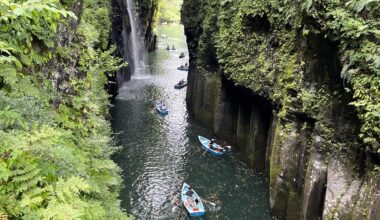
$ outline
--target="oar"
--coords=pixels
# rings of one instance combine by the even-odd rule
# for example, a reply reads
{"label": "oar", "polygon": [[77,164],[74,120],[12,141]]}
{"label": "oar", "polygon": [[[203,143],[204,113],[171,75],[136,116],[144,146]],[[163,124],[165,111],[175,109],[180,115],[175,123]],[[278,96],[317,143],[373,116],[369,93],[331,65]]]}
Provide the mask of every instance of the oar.
{"label": "oar", "polygon": [[216,204],[207,200],[203,199],[204,198],[199,197],[201,200],[207,203],[208,203],[213,206],[216,206]]}
{"label": "oar", "polygon": [[173,198],[171,202],[172,206],[173,204],[172,212],[175,212],[176,208],[180,206],[182,204],[180,199],[176,198]]}
{"label": "oar", "polygon": [[204,156],[208,150],[210,148],[207,148],[204,152],[202,156]]}

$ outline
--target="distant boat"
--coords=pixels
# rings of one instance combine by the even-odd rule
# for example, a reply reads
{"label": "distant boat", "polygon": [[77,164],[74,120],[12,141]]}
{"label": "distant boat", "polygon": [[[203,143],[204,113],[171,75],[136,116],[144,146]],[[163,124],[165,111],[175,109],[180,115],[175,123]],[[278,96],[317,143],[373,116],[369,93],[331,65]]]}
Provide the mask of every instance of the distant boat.
{"label": "distant boat", "polygon": [[174,50],[176,50],[175,46],[173,45],[171,49]]}
{"label": "distant boat", "polygon": [[185,81],[182,83],[180,82],[175,85],[174,87],[175,89],[179,89],[183,88],[187,86],[187,82]]}
{"label": "distant boat", "polygon": [[[188,192],[190,187],[188,184],[184,183],[182,187],[181,195],[181,199],[186,209],[191,217],[194,217],[201,216],[205,215],[205,208],[200,198],[197,193],[193,190],[193,194],[191,197],[187,195],[187,191]],[[197,198],[198,203],[196,205],[195,201]]]}
{"label": "distant boat", "polygon": [[201,141],[202,147],[203,149],[207,151],[211,154],[215,156],[222,156],[226,152],[224,148],[222,148],[221,152],[220,150],[216,150],[221,148],[221,146],[215,143],[211,146],[213,146],[213,149],[212,149],[208,146],[210,142],[210,140],[206,138],[199,135],[198,136],[200,143]]}
{"label": "distant boat", "polygon": [[181,66],[177,68],[178,70],[185,71],[189,71],[189,67],[187,66],[188,67],[184,66]]}
{"label": "distant boat", "polygon": [[166,48],[166,50],[170,50],[170,46],[168,45]]}
{"label": "distant boat", "polygon": [[185,57],[185,55],[182,51],[179,56],[180,59]]}
{"label": "distant boat", "polygon": [[161,101],[157,101],[155,106],[156,110],[161,114],[159,115],[167,115],[169,113],[167,108],[165,104]]}

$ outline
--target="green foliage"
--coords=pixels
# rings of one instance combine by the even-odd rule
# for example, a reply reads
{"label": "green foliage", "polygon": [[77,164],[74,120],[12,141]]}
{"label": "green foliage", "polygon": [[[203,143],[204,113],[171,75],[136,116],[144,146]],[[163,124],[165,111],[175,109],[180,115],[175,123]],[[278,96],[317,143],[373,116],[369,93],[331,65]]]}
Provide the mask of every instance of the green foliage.
{"label": "green foliage", "polygon": [[[66,46],[58,45],[59,37],[56,30],[60,26],[69,28],[68,21],[75,21],[76,16],[71,12],[64,10],[56,0],[34,0],[22,1],[0,0],[0,85],[0,213],[4,213],[12,218],[33,219],[125,219],[129,217],[119,208],[118,194],[121,181],[118,166],[111,160],[110,137],[111,131],[109,123],[106,119],[109,95],[103,90],[107,80],[106,76],[122,66],[121,60],[112,56],[113,49],[103,50],[109,47],[105,40],[108,30],[94,34],[83,31],[82,27],[95,27],[94,31],[102,29],[95,23],[100,20],[103,28],[109,24],[107,4],[102,1],[92,1],[87,3],[93,7],[88,9],[96,11],[91,15],[83,15],[77,34],[81,37],[79,41]],[[65,92],[60,91],[55,75],[59,73],[68,86]],[[65,1],[66,6],[73,5],[74,1]],[[76,71],[67,72],[62,66]],[[52,64],[61,62],[58,67]]]}
{"label": "green foliage", "polygon": [[18,80],[24,76],[22,72],[24,66],[33,66],[37,64],[41,64],[47,61],[51,55],[49,49],[53,47],[54,43],[53,39],[57,24],[60,18],[69,16],[75,18],[74,14],[58,8],[56,5],[38,1],[15,2],[8,0],[1,0],[0,15],[0,52],[1,50],[0,63],[0,84],[5,84],[11,88],[15,85]]}
{"label": "green foliage", "polygon": [[183,1],[177,0],[159,0],[159,8],[158,17],[160,22],[179,22],[180,20],[180,14],[181,2]]}
{"label": "green foliage", "polygon": [[84,40],[89,47],[99,48],[104,50],[108,48],[109,36],[109,32],[111,28],[111,24],[109,16],[110,6],[110,1],[89,0],[85,2],[86,6],[83,12],[82,16],[83,20],[80,24],[78,31],[78,34],[84,38]]}

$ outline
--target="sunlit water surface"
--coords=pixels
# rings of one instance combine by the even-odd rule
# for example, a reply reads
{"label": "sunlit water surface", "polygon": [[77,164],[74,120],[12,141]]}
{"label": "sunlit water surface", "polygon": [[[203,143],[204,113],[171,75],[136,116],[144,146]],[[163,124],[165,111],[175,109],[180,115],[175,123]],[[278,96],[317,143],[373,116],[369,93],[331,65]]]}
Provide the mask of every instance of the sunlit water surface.
{"label": "sunlit water surface", "polygon": [[[111,110],[113,119],[112,123],[116,141],[123,148],[113,158],[123,170],[122,174],[124,187],[121,193],[122,207],[138,219],[190,219],[183,206],[176,207],[171,203],[180,197],[180,189],[184,181],[190,184],[202,198],[217,204],[213,206],[206,203],[206,215],[200,219],[244,219],[265,220],[270,219],[268,199],[268,180],[262,175],[247,168],[234,150],[220,159],[203,151],[197,138],[198,133],[207,137],[212,137],[212,132],[197,124],[188,114],[185,101],[186,89],[177,90],[173,87],[179,80],[187,78],[187,72],[179,71],[175,68],[188,62],[188,56],[179,60],[180,51],[188,55],[182,26],[178,25],[159,26],[159,36],[168,36],[160,41],[158,50],[149,54],[147,68],[147,75],[135,77],[120,89],[119,94],[113,102],[114,106]],[[154,109],[154,104],[156,100],[164,100],[169,108],[169,115],[162,117]],[[166,45],[176,45],[176,50],[166,51]]]}

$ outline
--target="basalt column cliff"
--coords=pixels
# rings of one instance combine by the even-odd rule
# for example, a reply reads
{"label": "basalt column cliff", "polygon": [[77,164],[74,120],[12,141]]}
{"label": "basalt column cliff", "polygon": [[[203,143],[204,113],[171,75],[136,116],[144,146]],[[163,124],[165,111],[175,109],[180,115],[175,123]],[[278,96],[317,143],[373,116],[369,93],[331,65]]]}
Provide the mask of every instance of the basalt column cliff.
{"label": "basalt column cliff", "polygon": [[185,0],[182,9],[182,16],[188,43],[190,58],[189,84],[187,95],[187,102],[190,110],[198,121],[213,129],[218,136],[234,144],[252,168],[267,172],[270,179],[270,198],[271,212],[274,219],[380,219],[380,188],[379,155],[380,107],[379,84],[380,80],[379,5],[373,1],[360,2],[356,1],[309,1],[291,2],[287,1],[237,0]]}

